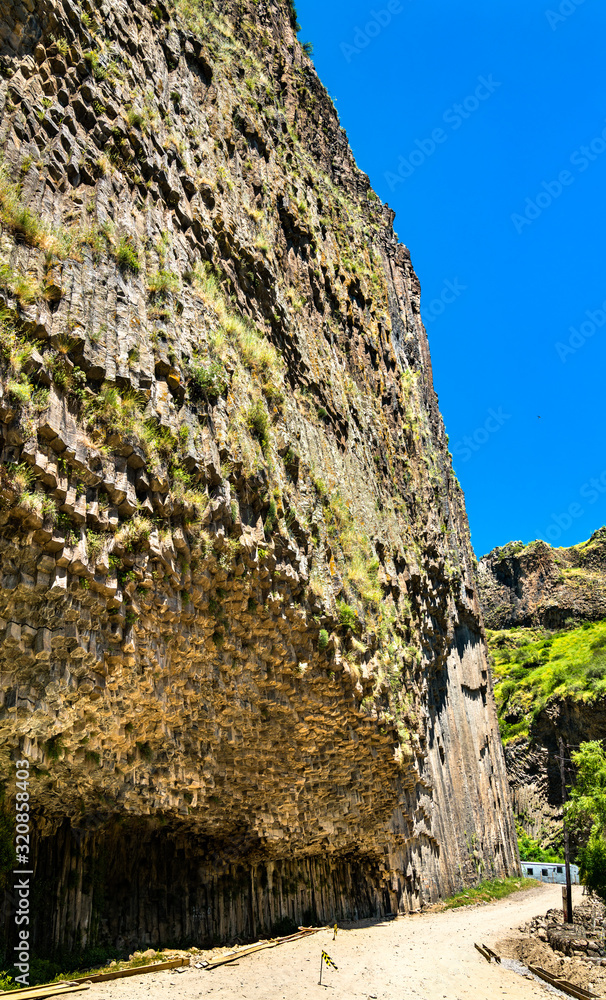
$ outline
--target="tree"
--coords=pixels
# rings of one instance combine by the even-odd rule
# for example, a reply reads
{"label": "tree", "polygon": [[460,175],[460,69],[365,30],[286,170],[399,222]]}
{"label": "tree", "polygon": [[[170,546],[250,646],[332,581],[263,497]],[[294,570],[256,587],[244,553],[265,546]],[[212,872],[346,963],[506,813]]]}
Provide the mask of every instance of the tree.
{"label": "tree", "polygon": [[519,825],[517,829],[519,851],[521,860],[539,862],[562,863],[560,855],[553,847],[543,848],[539,840],[531,838]]}
{"label": "tree", "polygon": [[572,759],[577,769],[577,780],[565,807],[567,819],[571,826],[587,837],[586,845],[580,848],[578,855],[581,879],[587,888],[606,902],[606,754],[600,740],[581,743],[579,750],[572,753]]}

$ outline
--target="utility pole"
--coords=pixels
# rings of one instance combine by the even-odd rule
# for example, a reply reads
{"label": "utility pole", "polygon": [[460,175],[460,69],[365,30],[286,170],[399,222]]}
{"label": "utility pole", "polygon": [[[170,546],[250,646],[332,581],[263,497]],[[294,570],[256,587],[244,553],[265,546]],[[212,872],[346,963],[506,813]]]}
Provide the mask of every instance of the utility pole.
{"label": "utility pole", "polygon": [[[570,857],[568,832],[564,811],[563,818],[563,832],[565,859],[566,887],[565,892],[563,887],[562,894],[563,898],[564,920],[565,923],[573,923],[572,900],[572,894],[570,868]],[[562,789],[562,804],[564,808],[567,798],[565,778],[564,753],[564,742],[562,737],[559,738],[560,756],[560,766]]]}

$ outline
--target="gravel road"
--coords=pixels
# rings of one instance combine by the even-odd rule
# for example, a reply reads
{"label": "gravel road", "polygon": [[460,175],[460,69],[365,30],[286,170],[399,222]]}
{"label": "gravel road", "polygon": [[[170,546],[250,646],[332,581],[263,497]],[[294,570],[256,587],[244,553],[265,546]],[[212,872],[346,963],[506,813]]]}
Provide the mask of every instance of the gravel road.
{"label": "gravel road", "polygon": [[[541,884],[492,904],[410,916],[379,924],[361,924],[347,930],[340,930],[334,942],[332,931],[325,930],[308,938],[259,953],[209,972],[188,967],[182,974],[170,971],[93,985],[83,996],[88,1000],[192,1000],[199,997],[214,1000],[317,1000],[326,996],[331,1000],[369,1000],[407,1000],[414,997],[424,1000],[531,1000],[546,1000],[549,994],[541,985],[484,960],[474,948],[474,941],[494,943],[531,918],[561,904],[561,886]],[[325,949],[338,966],[338,970],[324,968],[322,986],[318,985],[321,951]],[[581,899],[579,887],[573,887],[573,902]]]}

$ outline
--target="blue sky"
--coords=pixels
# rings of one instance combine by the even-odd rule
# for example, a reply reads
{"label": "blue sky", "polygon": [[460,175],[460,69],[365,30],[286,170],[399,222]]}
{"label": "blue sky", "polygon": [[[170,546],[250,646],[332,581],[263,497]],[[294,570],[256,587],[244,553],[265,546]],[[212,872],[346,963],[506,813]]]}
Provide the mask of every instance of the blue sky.
{"label": "blue sky", "polygon": [[395,229],[409,249],[422,286],[422,312],[429,335],[435,383],[450,440],[454,467],[466,495],[473,544],[478,556],[510,540],[542,537],[556,545],[577,544],[606,522],[606,450],[604,440],[606,333],[606,61],[604,54],[606,11],[603,0],[449,0],[332,0],[297,0],[302,39],[314,43],[314,63],[337,108],[358,162],[379,195],[397,211]]}

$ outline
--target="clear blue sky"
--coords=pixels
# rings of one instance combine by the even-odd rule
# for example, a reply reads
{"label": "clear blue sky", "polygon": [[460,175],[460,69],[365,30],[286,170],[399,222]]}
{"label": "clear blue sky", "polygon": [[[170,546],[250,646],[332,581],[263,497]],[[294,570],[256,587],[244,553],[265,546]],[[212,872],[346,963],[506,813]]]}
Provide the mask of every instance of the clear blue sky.
{"label": "clear blue sky", "polygon": [[297,0],[302,40],[313,41],[315,65],[338,110],[361,169],[367,172],[377,193],[397,211],[395,229],[410,251],[422,288],[422,312],[429,334],[435,381],[457,474],[465,492],[474,547],[478,556],[510,540],[542,537],[556,545],[577,544],[606,522],[605,373],[606,347],[606,57],[606,4],[596,0],[452,0],[388,0],[373,3],[366,0]]}

